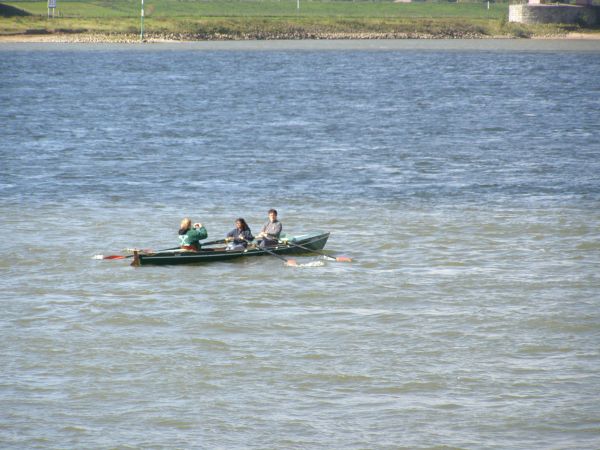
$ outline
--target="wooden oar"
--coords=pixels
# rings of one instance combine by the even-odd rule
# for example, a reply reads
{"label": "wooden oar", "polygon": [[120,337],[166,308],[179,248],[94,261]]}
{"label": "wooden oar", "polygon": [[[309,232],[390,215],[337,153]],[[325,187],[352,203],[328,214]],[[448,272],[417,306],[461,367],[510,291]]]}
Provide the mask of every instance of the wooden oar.
{"label": "wooden oar", "polygon": [[[131,258],[135,255],[131,254],[133,255],[96,255],[95,254],[94,259],[107,259],[111,260],[116,259],[122,259]],[[174,250],[180,249],[180,247],[175,247],[173,248],[159,250],[156,252],[153,251],[148,249],[144,250],[134,250],[136,251],[146,253],[157,253]]]}
{"label": "wooden oar", "polygon": [[286,265],[291,266],[298,266],[297,261],[294,259],[288,259],[274,252],[263,247],[260,247],[257,249],[265,251],[267,253],[284,261]]}
{"label": "wooden oar", "polygon": [[[109,259],[107,260],[132,258],[135,255],[130,255],[95,255],[93,259]],[[153,251],[149,249],[142,250],[138,250],[138,252],[145,253],[159,253],[167,251],[178,250],[182,247],[175,247],[173,248],[164,249],[156,251]],[[207,242],[203,242],[199,243],[203,246],[206,245],[211,245],[224,243],[226,241],[223,239]]]}
{"label": "wooden oar", "polygon": [[314,253],[319,254],[327,258],[340,262],[352,262],[352,258],[344,256],[335,257],[333,256],[328,255],[325,253],[321,251],[313,249],[311,249],[302,245],[294,243],[290,241],[287,241],[287,244],[290,245],[306,250],[306,251]]}
{"label": "wooden oar", "polygon": [[[264,247],[257,247],[258,250],[262,250],[267,253],[275,257],[280,259],[285,262],[286,265],[291,266],[298,266],[297,261],[294,259],[289,259],[285,258],[282,256]],[[242,240],[248,242],[244,237],[238,235],[237,239]]]}
{"label": "wooden oar", "polygon": [[201,245],[202,246],[208,245],[221,244],[225,243],[227,241],[224,239],[220,239],[218,240],[206,242],[199,242]]}

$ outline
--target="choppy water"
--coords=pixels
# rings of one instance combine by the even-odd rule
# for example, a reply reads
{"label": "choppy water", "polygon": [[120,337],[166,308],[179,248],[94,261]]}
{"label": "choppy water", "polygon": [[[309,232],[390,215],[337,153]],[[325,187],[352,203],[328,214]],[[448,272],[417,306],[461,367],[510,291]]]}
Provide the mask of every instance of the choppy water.
{"label": "choppy water", "polygon": [[[598,448],[600,444],[600,138],[600,48],[529,48],[528,43],[497,51],[456,46],[422,48],[421,43],[399,49],[336,48],[305,50],[258,44],[253,48],[76,46],[0,46],[0,305],[0,443],[3,448]],[[130,268],[125,261],[96,261],[92,255],[118,253],[125,247],[165,248],[177,245],[176,230],[183,215],[204,222],[211,238],[221,237],[241,214],[256,232],[271,206],[278,209],[287,232],[321,229],[333,232],[327,250],[355,258],[351,264],[298,257],[305,267],[289,268],[273,257],[186,267]]]}

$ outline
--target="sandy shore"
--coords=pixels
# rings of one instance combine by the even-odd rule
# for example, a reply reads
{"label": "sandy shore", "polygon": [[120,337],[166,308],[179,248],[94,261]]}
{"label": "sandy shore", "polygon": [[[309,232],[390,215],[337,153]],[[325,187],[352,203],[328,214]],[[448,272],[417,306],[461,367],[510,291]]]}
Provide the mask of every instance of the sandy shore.
{"label": "sandy shore", "polygon": [[596,40],[600,40],[600,32],[586,33],[581,33],[571,32],[573,33],[569,33],[564,37],[567,39],[579,39]]}
{"label": "sandy shore", "polygon": [[185,51],[189,50],[222,51],[291,51],[295,50],[310,51],[350,51],[475,51],[540,52],[585,52],[596,53],[600,52],[600,33],[574,33],[566,35],[553,37],[525,38],[519,39],[503,37],[455,38],[434,38],[430,36],[381,36],[370,34],[366,35],[350,36],[346,34],[318,38],[292,39],[251,39],[241,40],[221,39],[199,40],[167,39],[163,37],[151,37],[141,42],[138,35],[62,34],[15,35],[0,37],[0,51],[24,50],[46,51],[69,51],[74,49],[86,51],[94,51],[107,49],[129,51]]}
{"label": "sandy shore", "polygon": [[[140,43],[139,35],[112,35],[83,33],[79,34],[65,33],[55,33],[53,34],[28,34],[0,35],[0,43]],[[342,33],[316,37],[316,40],[384,40],[389,39],[432,40],[446,40],[448,37],[438,37],[424,34],[391,36],[386,34],[364,33],[349,34]],[[533,37],[534,40],[575,40],[598,41],[600,47],[600,32],[580,33],[569,33],[562,35]],[[233,42],[225,36],[221,40],[218,35],[214,39],[206,40],[178,39],[171,39],[164,37],[157,37],[149,36],[143,40],[148,43],[162,43],[224,41]],[[500,40],[511,39],[505,36],[488,37],[484,36],[465,36],[458,39],[489,40]],[[265,41],[272,41],[270,38]],[[281,39],[272,39],[276,41]]]}

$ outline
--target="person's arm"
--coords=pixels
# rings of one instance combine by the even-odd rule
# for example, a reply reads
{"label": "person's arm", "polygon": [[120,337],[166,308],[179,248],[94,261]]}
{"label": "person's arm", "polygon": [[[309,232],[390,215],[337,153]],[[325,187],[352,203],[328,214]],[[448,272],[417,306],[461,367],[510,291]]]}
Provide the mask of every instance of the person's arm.
{"label": "person's arm", "polygon": [[233,234],[233,242],[236,244],[240,244],[244,242],[244,231],[240,231],[236,229],[232,232]]}
{"label": "person's arm", "polygon": [[254,236],[252,234],[250,230],[244,230],[241,234],[244,239],[249,242],[253,240],[254,240]]}
{"label": "person's arm", "polygon": [[270,222],[266,222],[261,229],[261,230],[257,237],[259,238],[263,238],[267,236],[267,231],[268,227],[270,224]]}
{"label": "person's arm", "polygon": [[209,236],[208,235],[207,231],[204,226],[200,226],[200,227],[190,230],[194,240],[200,240],[205,239]]}

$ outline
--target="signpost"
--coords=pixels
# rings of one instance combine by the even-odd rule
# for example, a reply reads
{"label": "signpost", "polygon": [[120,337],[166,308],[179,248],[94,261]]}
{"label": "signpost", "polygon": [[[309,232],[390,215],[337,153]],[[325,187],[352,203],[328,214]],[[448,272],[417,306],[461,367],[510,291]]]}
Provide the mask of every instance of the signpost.
{"label": "signpost", "polygon": [[54,17],[55,11],[57,4],[57,0],[48,0],[48,18],[52,17],[53,19]]}
{"label": "signpost", "polygon": [[143,36],[144,32],[143,26],[144,28],[144,0],[141,0],[141,23],[140,40],[144,41],[143,40]]}

